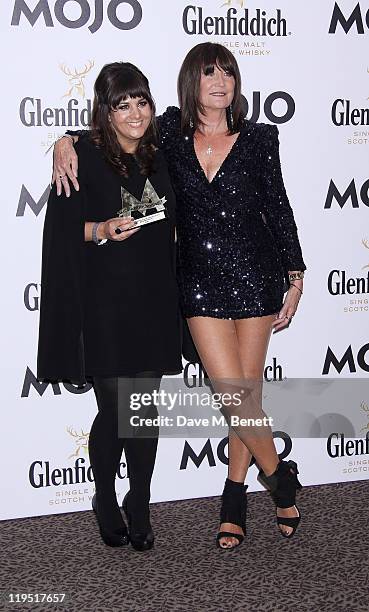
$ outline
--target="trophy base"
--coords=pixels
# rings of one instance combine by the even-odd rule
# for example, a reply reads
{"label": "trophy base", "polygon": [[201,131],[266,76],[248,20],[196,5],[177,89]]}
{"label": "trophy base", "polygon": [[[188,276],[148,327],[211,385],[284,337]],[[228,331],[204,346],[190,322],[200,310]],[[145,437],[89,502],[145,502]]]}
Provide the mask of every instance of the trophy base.
{"label": "trophy base", "polygon": [[[166,218],[166,216],[165,211],[159,211],[161,212],[151,214],[144,217],[136,218],[134,219],[135,223],[135,228],[139,227],[158,221]],[[134,228],[129,228],[132,229]]]}

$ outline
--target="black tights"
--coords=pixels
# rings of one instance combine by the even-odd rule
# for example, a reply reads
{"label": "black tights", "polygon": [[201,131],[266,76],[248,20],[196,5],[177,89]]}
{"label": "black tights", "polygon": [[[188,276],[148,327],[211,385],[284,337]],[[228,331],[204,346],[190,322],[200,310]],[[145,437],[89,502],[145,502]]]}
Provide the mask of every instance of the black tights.
{"label": "black tights", "polygon": [[135,411],[130,410],[130,397],[132,393],[151,393],[160,387],[161,375],[154,372],[143,372],[127,378],[106,378],[94,377],[93,386],[97,401],[98,412],[92,426],[89,438],[89,456],[94,475],[98,508],[101,519],[114,529],[121,528],[122,520],[115,493],[115,478],[124,448],[127,463],[130,486],[129,507],[137,527],[147,525],[149,514],[150,485],[155,462],[158,439],[158,427],[140,428],[136,431],[127,425],[128,421],[127,416],[137,414],[141,417],[156,417],[158,413],[155,405]]}

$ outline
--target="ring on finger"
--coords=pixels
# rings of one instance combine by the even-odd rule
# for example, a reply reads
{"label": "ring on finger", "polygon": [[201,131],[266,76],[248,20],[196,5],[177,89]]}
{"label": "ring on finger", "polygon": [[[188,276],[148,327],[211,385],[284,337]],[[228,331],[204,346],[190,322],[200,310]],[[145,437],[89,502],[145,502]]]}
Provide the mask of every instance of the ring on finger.
{"label": "ring on finger", "polygon": [[62,179],[66,177],[66,173],[65,175],[59,175],[59,178]]}

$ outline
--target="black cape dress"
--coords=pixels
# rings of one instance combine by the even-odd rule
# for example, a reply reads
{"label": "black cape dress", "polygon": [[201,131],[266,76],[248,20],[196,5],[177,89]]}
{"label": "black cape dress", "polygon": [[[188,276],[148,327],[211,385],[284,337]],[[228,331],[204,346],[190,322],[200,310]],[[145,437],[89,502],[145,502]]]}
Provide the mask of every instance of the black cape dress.
{"label": "black cape dress", "polygon": [[128,239],[121,242],[109,241],[102,245],[84,241],[84,221],[100,221],[115,217],[122,206],[121,186],[137,199],[141,201],[147,178],[141,174],[133,155],[128,160],[129,178],[121,177],[105,160],[102,153],[87,136],[76,145],[79,158],[79,191],[72,190],[70,198],[58,197],[54,186],[49,197],[44,226],[42,261],[40,320],[37,373],[39,380],[68,380],[81,385],[95,376],[104,377],[126,376],[146,371],[174,374],[182,371],[181,354],[180,320],[175,272],[175,197],[170,182],[164,157],[160,151],[156,153],[154,173],[148,177],[158,197],[165,198],[166,218],[144,226]]}

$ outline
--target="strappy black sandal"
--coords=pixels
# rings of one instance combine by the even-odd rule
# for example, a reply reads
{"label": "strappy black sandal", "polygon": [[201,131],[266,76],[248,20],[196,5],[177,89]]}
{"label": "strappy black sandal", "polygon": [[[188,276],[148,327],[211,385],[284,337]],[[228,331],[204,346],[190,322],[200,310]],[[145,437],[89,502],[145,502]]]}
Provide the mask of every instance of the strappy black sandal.
{"label": "strappy black sandal", "polygon": [[[237,525],[242,528],[244,535],[225,531],[218,532],[216,539],[216,545],[223,550],[228,550],[236,548],[243,542],[246,532],[246,520],[247,502],[246,491],[248,487],[242,483],[235,482],[227,478],[225,482],[224,488],[222,496],[222,501],[220,515],[220,523],[231,523]],[[238,542],[235,546],[229,547],[223,546],[220,544],[220,540],[225,537],[237,538]]]}
{"label": "strappy black sandal", "polygon": [[286,526],[292,528],[292,531],[288,534],[280,530],[283,537],[290,538],[294,535],[301,519],[301,514],[296,504],[296,491],[303,488],[297,477],[298,472],[297,462],[291,461],[280,461],[275,472],[268,477],[261,470],[259,473],[259,479],[270,492],[273,500],[278,508],[287,508],[295,506],[298,513],[298,517],[281,517],[277,516],[277,524]]}

